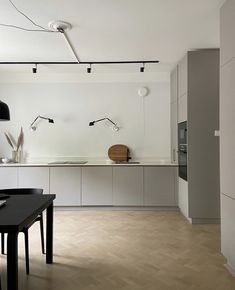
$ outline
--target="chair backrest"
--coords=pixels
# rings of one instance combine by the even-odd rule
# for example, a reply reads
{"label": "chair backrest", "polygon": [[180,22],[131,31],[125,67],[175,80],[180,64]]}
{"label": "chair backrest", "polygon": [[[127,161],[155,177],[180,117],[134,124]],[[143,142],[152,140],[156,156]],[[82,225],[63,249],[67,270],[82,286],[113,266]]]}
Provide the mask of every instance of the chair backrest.
{"label": "chair backrest", "polygon": [[0,189],[0,194],[19,195],[34,194],[43,194],[43,189],[37,188],[11,188],[9,189]]}

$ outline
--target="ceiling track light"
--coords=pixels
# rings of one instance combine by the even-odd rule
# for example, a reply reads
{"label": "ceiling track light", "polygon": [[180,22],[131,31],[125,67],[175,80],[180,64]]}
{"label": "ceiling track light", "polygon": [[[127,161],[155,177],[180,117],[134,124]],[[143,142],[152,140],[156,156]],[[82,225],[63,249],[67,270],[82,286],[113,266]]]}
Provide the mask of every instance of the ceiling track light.
{"label": "ceiling track light", "polygon": [[87,67],[87,73],[91,73],[91,64],[90,62],[89,67]]}
{"label": "ceiling track light", "polygon": [[141,67],[140,68],[140,72],[144,72],[145,68],[145,62],[143,62]]}
{"label": "ceiling track light", "polygon": [[[80,61],[79,63],[77,62],[0,62],[0,65],[34,65],[36,66],[32,69],[34,74],[35,73],[37,72],[37,65],[83,65],[88,66],[87,69],[87,73],[91,73],[91,66],[94,65],[106,65],[133,64],[137,64],[141,65],[140,70],[140,72],[144,72],[145,70],[145,65],[148,64],[157,64],[160,62],[157,60],[146,60],[142,61],[102,61],[84,62]],[[36,67],[36,72],[35,70]]]}
{"label": "ceiling track light", "polygon": [[32,73],[35,73],[33,74],[37,73],[37,63],[35,63],[35,65],[32,69]]}

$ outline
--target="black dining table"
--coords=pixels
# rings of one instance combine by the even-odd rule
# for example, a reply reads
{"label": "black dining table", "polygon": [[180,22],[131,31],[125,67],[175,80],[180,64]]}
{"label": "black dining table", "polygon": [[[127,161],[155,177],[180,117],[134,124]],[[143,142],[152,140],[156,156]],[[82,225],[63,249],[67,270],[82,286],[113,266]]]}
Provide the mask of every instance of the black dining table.
{"label": "black dining table", "polygon": [[7,233],[7,290],[18,290],[18,235],[21,230],[25,227],[31,225],[38,215],[42,213],[46,208],[46,264],[53,264],[53,201],[55,198],[54,194],[37,194],[33,195],[10,195],[6,200],[6,205],[0,207],[0,233]]}

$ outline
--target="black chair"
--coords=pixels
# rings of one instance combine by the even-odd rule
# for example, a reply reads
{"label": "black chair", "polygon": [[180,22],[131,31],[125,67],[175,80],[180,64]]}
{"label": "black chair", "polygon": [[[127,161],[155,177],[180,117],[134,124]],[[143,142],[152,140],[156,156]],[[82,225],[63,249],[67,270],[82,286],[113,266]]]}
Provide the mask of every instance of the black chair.
{"label": "black chair", "polygon": [[[43,189],[33,188],[16,188],[12,189],[0,189],[0,194],[17,195],[39,194],[43,194]],[[27,276],[29,273],[29,247],[28,230],[32,224],[30,224],[22,230],[25,236],[25,254],[26,266],[26,270]],[[45,254],[44,238],[43,221],[43,214],[40,214],[34,221],[33,223],[37,221],[41,222],[40,223],[41,239],[42,253]],[[1,236],[1,251],[3,255],[5,252],[5,242],[4,233],[2,233]]]}

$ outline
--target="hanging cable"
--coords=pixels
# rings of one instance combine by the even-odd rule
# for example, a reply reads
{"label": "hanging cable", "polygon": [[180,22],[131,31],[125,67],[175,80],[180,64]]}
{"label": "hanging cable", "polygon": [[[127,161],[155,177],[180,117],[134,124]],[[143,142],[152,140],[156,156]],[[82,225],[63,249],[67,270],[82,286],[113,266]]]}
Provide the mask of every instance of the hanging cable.
{"label": "hanging cable", "polygon": [[0,26],[12,28],[19,29],[24,31],[33,32],[55,32],[59,33],[57,31],[45,30],[33,29],[29,29],[14,25],[8,24],[6,24],[0,23]]}
{"label": "hanging cable", "polygon": [[13,7],[14,7],[16,11],[22,15],[34,25],[44,30],[49,30],[47,29],[42,26],[35,23],[30,17],[25,14],[20,10],[19,10],[13,2],[14,1],[10,0],[9,1]]}
{"label": "hanging cable", "polygon": [[12,28],[19,29],[24,31],[35,32],[54,32],[58,33],[58,31],[55,31],[47,29],[40,25],[36,23],[28,16],[20,10],[17,7],[13,2],[12,0],[8,0],[10,3],[18,13],[25,17],[28,20],[35,26],[41,29],[30,29],[15,25],[9,24],[0,23],[0,26]]}
{"label": "hanging cable", "polygon": [[72,44],[67,34],[64,29],[58,29],[59,32],[63,34],[64,37],[72,52],[78,63],[80,63],[80,60],[77,54],[75,49]]}

